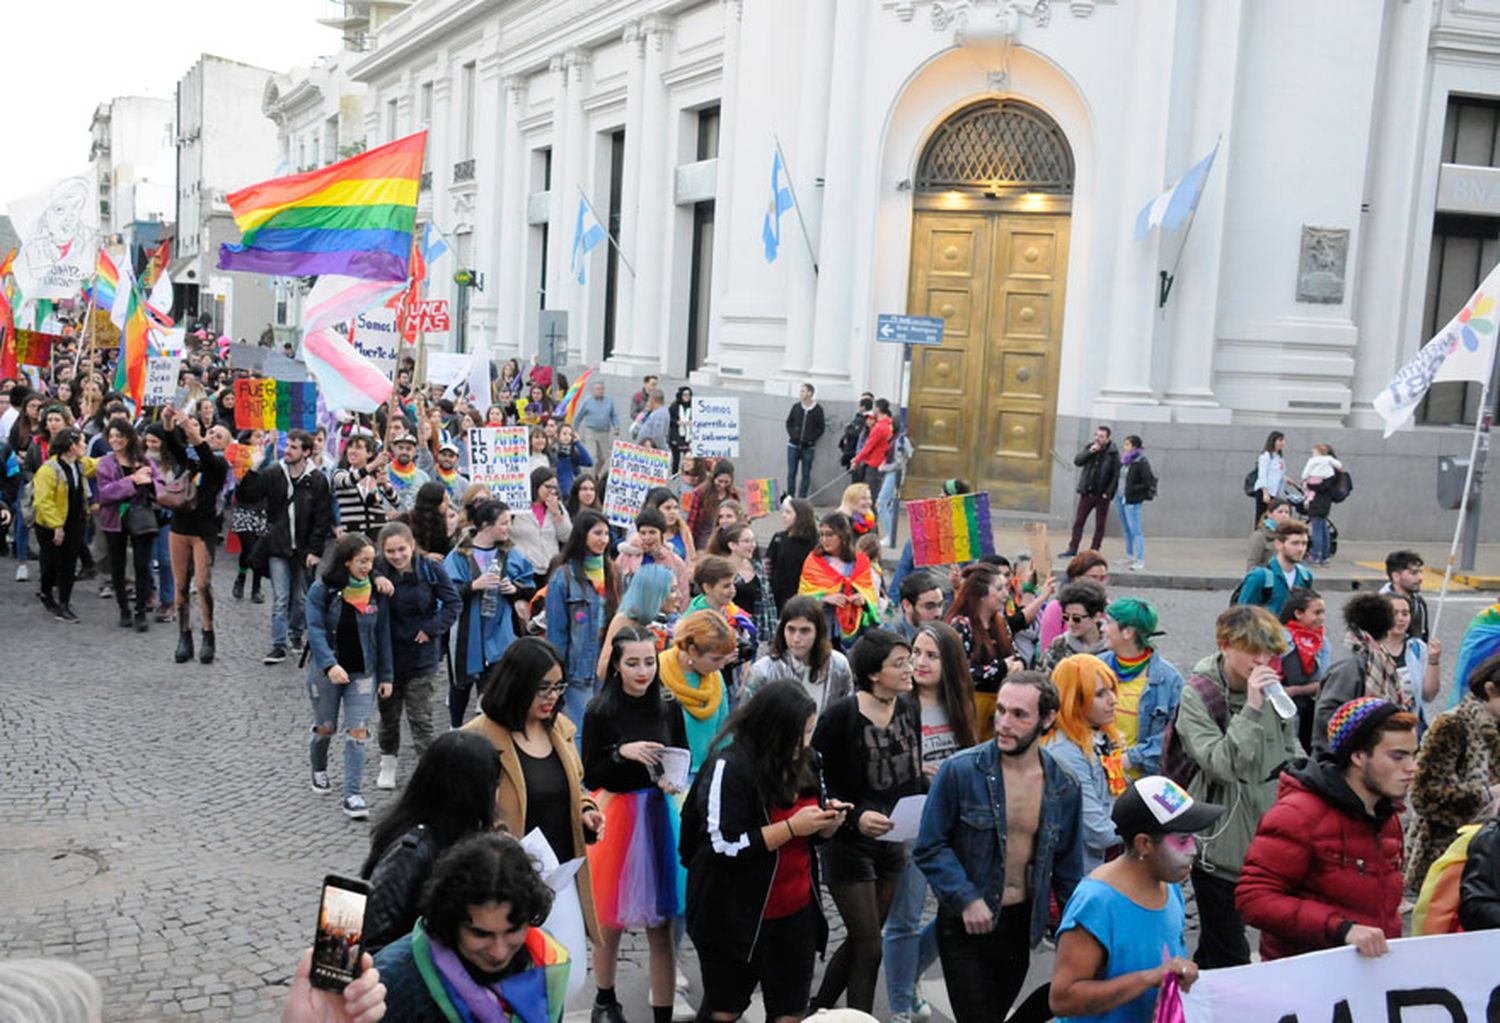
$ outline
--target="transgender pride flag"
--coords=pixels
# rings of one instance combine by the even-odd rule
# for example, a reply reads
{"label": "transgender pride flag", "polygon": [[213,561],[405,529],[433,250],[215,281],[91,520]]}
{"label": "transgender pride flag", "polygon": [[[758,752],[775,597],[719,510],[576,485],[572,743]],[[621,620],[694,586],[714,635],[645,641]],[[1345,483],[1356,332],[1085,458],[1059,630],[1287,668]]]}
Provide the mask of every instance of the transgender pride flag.
{"label": "transgender pride flag", "polygon": [[393,389],[393,381],[354,348],[350,342],[331,327],[367,309],[382,305],[405,288],[405,282],[383,282],[326,274],[319,277],[306,302],[303,319],[304,339],[302,349],[303,360],[320,386],[327,409],[371,413],[388,399]]}

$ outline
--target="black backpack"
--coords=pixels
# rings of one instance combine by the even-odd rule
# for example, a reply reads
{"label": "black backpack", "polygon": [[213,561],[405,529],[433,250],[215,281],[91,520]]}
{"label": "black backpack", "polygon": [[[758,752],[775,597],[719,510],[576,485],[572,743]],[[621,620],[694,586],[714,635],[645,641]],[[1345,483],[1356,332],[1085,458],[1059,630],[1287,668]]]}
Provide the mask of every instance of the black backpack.
{"label": "black backpack", "polygon": [[1353,490],[1352,479],[1347,470],[1339,469],[1328,493],[1329,500],[1333,503],[1341,503],[1349,497]]}
{"label": "black backpack", "polygon": [[1258,465],[1248,472],[1244,480],[1243,489],[1245,496],[1250,497],[1256,497],[1259,492],[1259,488],[1256,485],[1259,474]]}

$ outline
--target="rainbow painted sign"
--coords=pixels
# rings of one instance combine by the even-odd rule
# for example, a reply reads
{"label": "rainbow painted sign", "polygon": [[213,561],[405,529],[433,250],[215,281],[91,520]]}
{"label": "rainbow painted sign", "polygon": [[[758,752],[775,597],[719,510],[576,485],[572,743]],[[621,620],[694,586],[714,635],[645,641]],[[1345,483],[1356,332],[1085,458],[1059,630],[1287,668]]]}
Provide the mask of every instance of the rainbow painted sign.
{"label": "rainbow painted sign", "polygon": [[741,488],[745,503],[745,508],[748,518],[753,520],[770,515],[775,508],[777,487],[776,480],[772,478],[761,478],[743,481]]}
{"label": "rainbow painted sign", "polygon": [[311,432],[317,429],[317,395],[316,384],[312,382],[292,382],[261,378],[237,380],[234,385],[236,429],[269,429],[286,430],[299,429]]}
{"label": "rainbow painted sign", "polygon": [[915,565],[919,567],[967,562],[995,552],[989,495],[982,492],[970,494],[908,502],[906,508],[910,523]]}

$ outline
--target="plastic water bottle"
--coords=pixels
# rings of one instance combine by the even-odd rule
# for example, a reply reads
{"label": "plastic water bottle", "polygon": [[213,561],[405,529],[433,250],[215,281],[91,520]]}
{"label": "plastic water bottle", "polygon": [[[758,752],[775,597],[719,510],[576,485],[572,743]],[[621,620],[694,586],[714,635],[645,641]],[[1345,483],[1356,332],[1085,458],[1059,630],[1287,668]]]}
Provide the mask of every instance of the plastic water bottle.
{"label": "plastic water bottle", "polygon": [[1298,711],[1295,703],[1279,680],[1265,687],[1263,691],[1266,698],[1281,719],[1290,720],[1297,717]]}
{"label": "plastic water bottle", "polygon": [[[482,592],[480,613],[482,618],[493,618],[497,615],[499,608],[499,593],[498,588],[492,587]],[[485,573],[498,579],[501,574],[498,560],[491,562]]]}

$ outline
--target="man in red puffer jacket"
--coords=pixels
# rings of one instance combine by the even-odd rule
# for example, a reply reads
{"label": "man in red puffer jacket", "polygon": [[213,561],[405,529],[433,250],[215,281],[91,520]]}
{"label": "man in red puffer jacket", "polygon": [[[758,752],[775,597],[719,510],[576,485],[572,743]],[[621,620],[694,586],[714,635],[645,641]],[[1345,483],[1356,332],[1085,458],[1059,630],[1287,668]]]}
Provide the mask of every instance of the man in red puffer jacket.
{"label": "man in red puffer jacket", "polygon": [[1265,813],[1247,853],[1236,892],[1236,904],[1246,924],[1261,929],[1261,958],[1267,960],[1353,944],[1361,956],[1385,955],[1388,939],[1401,937],[1400,903],[1403,891],[1402,830],[1396,813],[1415,775],[1416,716],[1384,700],[1365,696],[1342,705],[1329,721],[1327,752],[1282,774],[1276,803]]}

